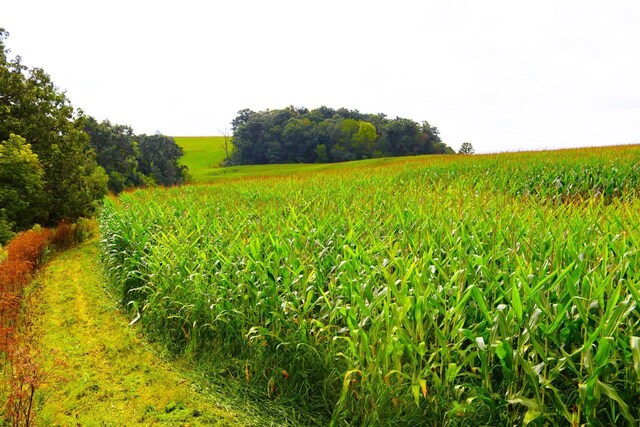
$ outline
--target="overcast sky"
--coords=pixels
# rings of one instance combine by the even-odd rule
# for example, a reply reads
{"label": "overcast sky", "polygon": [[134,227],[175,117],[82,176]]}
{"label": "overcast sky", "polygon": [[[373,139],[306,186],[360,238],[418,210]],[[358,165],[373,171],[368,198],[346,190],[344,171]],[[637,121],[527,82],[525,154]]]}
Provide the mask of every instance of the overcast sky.
{"label": "overcast sky", "polygon": [[258,110],[294,105],[312,108],[324,105],[428,121],[439,129],[443,140],[457,150],[463,141],[470,141],[479,152],[640,143],[640,3],[636,0],[594,1],[577,0],[524,2],[516,1],[277,1],[176,1],[63,1],[1,0],[0,25],[11,33],[6,45],[28,65],[43,67],[60,89],[65,90],[73,105],[98,118],[132,126],[137,133],[160,132],[171,135],[218,135],[243,107]]}

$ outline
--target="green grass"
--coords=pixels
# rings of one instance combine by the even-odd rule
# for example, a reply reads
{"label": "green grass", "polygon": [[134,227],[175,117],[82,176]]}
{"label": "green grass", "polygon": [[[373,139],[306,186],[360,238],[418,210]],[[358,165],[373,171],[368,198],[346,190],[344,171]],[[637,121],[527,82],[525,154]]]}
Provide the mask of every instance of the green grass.
{"label": "green grass", "polygon": [[[360,167],[371,167],[385,164],[389,162],[406,161],[408,159],[399,159],[386,158],[342,163],[322,164],[305,164],[249,165],[226,167],[220,166],[225,157],[224,144],[224,136],[211,136],[209,137],[174,137],[175,141],[184,150],[184,154],[180,161],[181,164],[188,166],[190,172],[195,183],[212,182],[223,180],[251,177],[255,178],[292,175],[334,170],[348,169]],[[230,151],[233,146],[229,144]]]}
{"label": "green grass", "polygon": [[246,405],[239,411],[230,398],[223,398],[200,386],[201,381],[182,360],[169,360],[158,357],[159,349],[149,344],[139,336],[139,328],[131,326],[114,308],[113,299],[104,292],[104,281],[98,261],[98,246],[94,240],[56,256],[47,266],[36,287],[37,314],[36,318],[37,348],[44,359],[42,368],[50,373],[36,397],[39,426],[61,425],[112,426],[147,425],[190,426],[208,425],[223,426],[272,425],[271,421],[258,416]]}
{"label": "green grass", "polygon": [[205,182],[211,180],[212,175],[215,175],[217,170],[225,157],[224,142],[224,137],[220,136],[211,136],[209,137],[174,137],[176,143],[183,148],[184,155],[181,159],[180,163],[189,167],[189,170],[195,182]]}
{"label": "green grass", "polygon": [[347,169],[370,168],[384,165],[390,162],[396,164],[404,160],[389,158],[380,158],[368,160],[337,163],[307,164],[278,164],[233,166],[214,169],[208,174],[208,181],[212,182],[230,179],[253,178],[280,177],[308,174],[316,172],[333,171],[338,171]]}
{"label": "green grass", "polygon": [[102,258],[116,292],[147,332],[174,352],[188,354],[221,373],[254,400],[288,404],[295,412],[290,421],[343,425],[634,425],[640,414],[635,402],[640,401],[640,220],[640,146],[478,156],[431,156],[317,166],[321,171],[295,165],[278,177],[284,169],[261,167],[257,175],[227,180],[199,186],[135,191],[107,201],[101,216]]}

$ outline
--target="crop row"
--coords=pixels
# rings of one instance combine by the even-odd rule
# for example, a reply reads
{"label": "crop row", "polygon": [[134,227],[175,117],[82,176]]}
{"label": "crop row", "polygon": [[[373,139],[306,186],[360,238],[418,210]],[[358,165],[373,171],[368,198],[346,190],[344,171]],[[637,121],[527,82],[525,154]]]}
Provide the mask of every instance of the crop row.
{"label": "crop row", "polygon": [[173,349],[203,360],[224,359],[226,372],[271,399],[290,399],[306,413],[344,425],[400,424],[411,425],[602,424],[636,423],[640,415],[632,403],[640,400],[640,249],[638,148],[633,147],[537,154],[432,157],[391,161],[372,169],[358,168],[279,179],[251,180],[125,194],[106,203],[101,219],[103,262],[123,301],[150,333]]}

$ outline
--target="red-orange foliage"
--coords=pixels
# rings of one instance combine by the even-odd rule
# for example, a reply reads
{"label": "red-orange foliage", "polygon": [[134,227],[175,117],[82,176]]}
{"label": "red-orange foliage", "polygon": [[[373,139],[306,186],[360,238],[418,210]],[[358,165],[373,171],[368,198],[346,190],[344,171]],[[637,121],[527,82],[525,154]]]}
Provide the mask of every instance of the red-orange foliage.
{"label": "red-orange foliage", "polygon": [[0,398],[4,398],[3,416],[11,425],[30,426],[33,417],[32,406],[35,391],[44,380],[45,374],[31,356],[30,345],[30,334],[25,331],[28,327],[30,321],[24,318],[23,303],[25,288],[30,282],[39,266],[43,263],[47,250],[54,245],[56,249],[63,249],[80,242],[82,238],[81,228],[77,225],[63,222],[53,231],[47,229],[33,230],[18,234],[6,247],[9,256],[0,264],[0,362],[4,362],[0,367],[4,382],[0,382]]}
{"label": "red-orange foliage", "polygon": [[31,263],[24,261],[11,261],[7,260],[0,264],[0,353],[6,351],[13,335],[20,311],[22,302],[23,290],[30,280],[32,273]]}
{"label": "red-orange foliage", "polygon": [[28,426],[32,425],[34,396],[36,391],[43,382],[44,377],[39,365],[33,359],[28,343],[24,343],[15,344],[6,352],[11,365],[5,374],[6,378],[5,391],[6,398],[5,411],[8,420],[12,426]]}
{"label": "red-orange foliage", "polygon": [[32,230],[21,233],[15,238],[10,241],[6,248],[8,252],[8,261],[25,261],[30,262],[34,270],[41,264],[46,249],[51,241],[52,233],[50,229],[43,229],[38,231]]}
{"label": "red-orange foliage", "polygon": [[20,260],[19,261],[13,260],[6,260],[0,264],[0,290],[14,290],[23,286],[28,282],[30,274],[32,270],[32,264],[28,262]]}
{"label": "red-orange foliage", "polygon": [[17,236],[7,245],[8,256],[0,265],[0,355],[5,362],[4,366],[0,367],[4,377],[3,385],[1,391],[5,399],[3,411],[12,425],[30,425],[32,414],[32,406],[34,393],[41,381],[38,366],[30,358],[29,342],[21,342],[18,330],[21,322],[21,314],[25,288],[31,280],[36,270],[44,260],[44,256],[53,236],[50,230],[44,229],[36,231],[28,231]]}
{"label": "red-orange foliage", "polygon": [[58,249],[62,249],[67,248],[73,245],[76,241],[76,226],[65,221],[62,221],[56,228],[53,233],[52,238],[52,244]]}

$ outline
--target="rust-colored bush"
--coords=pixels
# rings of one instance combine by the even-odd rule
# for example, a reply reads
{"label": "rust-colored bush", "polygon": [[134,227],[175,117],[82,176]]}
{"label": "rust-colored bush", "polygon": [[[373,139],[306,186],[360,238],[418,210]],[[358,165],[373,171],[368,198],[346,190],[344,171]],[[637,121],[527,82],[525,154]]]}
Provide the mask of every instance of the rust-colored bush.
{"label": "rust-colored bush", "polygon": [[51,243],[55,248],[57,250],[61,250],[66,249],[78,244],[87,239],[93,236],[97,233],[97,225],[94,220],[81,218],[75,223],[70,223],[66,221],[61,222],[52,232]]}
{"label": "rust-colored bush", "polygon": [[11,369],[5,373],[6,379],[3,391],[6,397],[4,412],[11,426],[29,426],[33,424],[34,398],[35,393],[44,380],[44,375],[38,363],[33,359],[30,347],[24,339],[19,342],[14,344],[6,351],[11,361]]}
{"label": "rust-colored bush", "polygon": [[76,234],[76,228],[77,228],[75,224],[71,224],[67,221],[63,221],[55,229],[52,234],[52,238],[51,243],[58,249],[62,249],[70,247],[76,243],[77,243]]}
{"label": "rust-colored bush", "polygon": [[95,221],[85,220],[76,224],[62,223],[54,230],[45,229],[33,230],[18,234],[6,247],[8,255],[0,264],[0,360],[3,364],[0,369],[3,378],[0,382],[0,396],[3,400],[0,404],[0,411],[10,425],[31,425],[33,418],[33,405],[34,393],[44,380],[46,375],[31,356],[28,312],[23,310],[23,300],[25,296],[25,288],[30,282],[39,266],[43,263],[47,250],[51,247],[61,250],[79,243],[94,232]]}
{"label": "rust-colored bush", "polygon": [[33,411],[34,395],[36,390],[45,379],[47,373],[41,371],[40,367],[32,357],[30,348],[31,338],[29,331],[30,319],[27,311],[23,310],[23,301],[25,297],[25,288],[30,282],[39,266],[44,262],[47,251],[50,247],[60,250],[81,242],[86,237],[90,236],[95,228],[95,221],[85,220],[76,224],[62,223],[54,230],[44,229],[32,230],[18,234],[6,247],[7,257],[0,262],[0,364],[0,399],[0,411],[5,422],[11,425],[28,426],[32,424],[34,415]]}
{"label": "rust-colored bush", "polygon": [[29,282],[33,270],[32,265],[30,262],[19,260],[6,260],[0,264],[0,293],[6,290],[13,291],[24,286]]}
{"label": "rust-colored bush", "polygon": [[33,417],[32,407],[34,394],[42,380],[38,365],[32,360],[29,348],[29,340],[21,338],[20,329],[24,329],[29,322],[21,317],[25,286],[29,284],[36,270],[44,260],[44,256],[52,238],[52,232],[46,229],[23,232],[16,236],[6,247],[8,254],[6,259],[0,263],[0,355],[4,363],[2,370],[3,377],[1,394],[4,399],[3,406],[3,413],[11,425],[30,425]]}
{"label": "rust-colored bush", "polygon": [[6,352],[12,340],[18,320],[21,307],[24,288],[29,282],[32,276],[33,270],[31,262],[22,261],[12,261],[6,260],[0,264],[0,353]]}
{"label": "rust-colored bush", "polygon": [[37,268],[42,262],[45,251],[50,243],[52,234],[49,229],[43,229],[39,230],[32,230],[21,233],[11,240],[7,246],[8,256],[7,261],[25,261],[31,263],[33,269]]}

